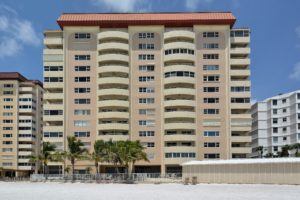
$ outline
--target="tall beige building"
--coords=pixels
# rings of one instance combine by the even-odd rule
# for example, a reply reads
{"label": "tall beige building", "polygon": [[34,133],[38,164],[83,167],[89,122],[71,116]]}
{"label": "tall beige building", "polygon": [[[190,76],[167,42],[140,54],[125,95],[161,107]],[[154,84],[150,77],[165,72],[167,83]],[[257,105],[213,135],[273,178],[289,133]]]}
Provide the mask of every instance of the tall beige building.
{"label": "tall beige building", "polygon": [[[139,140],[147,147],[146,151],[150,162],[136,162],[135,172],[180,172],[180,163],[190,160],[246,158],[251,151],[249,144],[252,140],[248,133],[251,129],[250,100],[250,66],[249,29],[233,29],[236,18],[229,12],[222,13],[170,13],[122,14],[62,14],[57,21],[61,29],[45,31],[44,68],[45,103],[44,108],[44,141],[54,142],[58,149],[66,149],[66,136],[75,136],[82,140],[91,151],[95,140]],[[93,166],[93,162],[78,162],[76,168],[83,174],[87,166]],[[62,171],[61,163],[52,163],[49,171],[55,173]],[[110,171],[109,165],[102,165],[101,171]]]}
{"label": "tall beige building", "polygon": [[27,79],[20,74],[15,72],[0,72],[0,148],[0,158],[1,176],[28,176],[35,168],[34,164],[30,163],[29,161],[31,157],[37,155],[40,151],[40,143],[42,136],[42,116],[43,86],[41,82]]}

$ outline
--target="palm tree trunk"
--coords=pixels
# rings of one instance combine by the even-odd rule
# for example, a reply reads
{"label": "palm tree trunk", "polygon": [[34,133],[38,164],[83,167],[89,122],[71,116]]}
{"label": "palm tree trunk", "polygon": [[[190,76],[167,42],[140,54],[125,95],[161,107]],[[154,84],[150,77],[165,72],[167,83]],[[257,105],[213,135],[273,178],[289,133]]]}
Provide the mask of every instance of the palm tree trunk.
{"label": "palm tree trunk", "polygon": [[72,169],[72,179],[74,182],[74,177],[75,171],[74,173],[75,169],[74,171],[75,167],[75,160],[73,159],[71,159]]}
{"label": "palm tree trunk", "polygon": [[97,161],[95,161],[95,162],[96,174],[99,174],[99,167],[98,169],[99,165]]}

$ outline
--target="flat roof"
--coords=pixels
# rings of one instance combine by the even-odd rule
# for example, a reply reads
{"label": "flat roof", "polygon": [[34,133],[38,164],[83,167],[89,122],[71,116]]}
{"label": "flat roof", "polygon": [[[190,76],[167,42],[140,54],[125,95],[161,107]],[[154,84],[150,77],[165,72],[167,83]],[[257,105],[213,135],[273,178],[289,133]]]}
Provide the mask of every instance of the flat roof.
{"label": "flat roof", "polygon": [[17,72],[0,72],[0,80],[17,80],[21,82],[30,82],[36,85],[38,85],[42,87],[43,87],[43,83],[38,80],[29,80],[19,73]]}
{"label": "flat roof", "polygon": [[174,13],[170,13],[164,12],[166,13],[64,13],[56,20],[62,30],[64,26],[98,26],[106,28],[127,28],[128,26],[149,25],[163,25],[169,27],[190,27],[197,24],[202,25],[208,24],[211,25],[228,25],[233,26],[236,20],[235,16],[230,12],[187,12],[183,13],[179,12]]}
{"label": "flat roof", "polygon": [[197,165],[216,165],[235,164],[253,164],[272,163],[300,163],[300,158],[265,158],[261,159],[257,158],[255,159],[240,159],[222,160],[213,160],[193,161],[189,161],[181,164],[182,166]]}

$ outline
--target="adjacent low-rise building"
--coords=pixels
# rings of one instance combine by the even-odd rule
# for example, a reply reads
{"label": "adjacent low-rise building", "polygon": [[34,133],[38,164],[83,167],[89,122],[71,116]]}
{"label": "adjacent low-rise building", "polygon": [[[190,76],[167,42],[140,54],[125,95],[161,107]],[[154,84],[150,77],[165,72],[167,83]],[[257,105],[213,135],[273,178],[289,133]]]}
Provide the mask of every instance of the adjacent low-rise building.
{"label": "adjacent low-rise building", "polygon": [[34,80],[29,80],[17,72],[0,72],[0,148],[0,164],[2,176],[26,176],[35,169],[35,165],[30,162],[30,158],[37,155],[40,151],[40,144],[42,133],[42,119],[43,115],[42,111],[43,91],[43,85],[40,81]]}
{"label": "adjacent low-rise building", "polygon": [[296,143],[300,143],[300,90],[296,91],[271,97],[263,101],[255,103],[252,107],[252,117],[253,119],[251,136],[252,134],[252,152],[251,157],[257,157],[261,156],[259,151],[257,151],[257,147],[262,146],[263,148],[263,154],[264,156],[272,154],[276,156],[281,150],[282,146],[287,145],[292,145]]}

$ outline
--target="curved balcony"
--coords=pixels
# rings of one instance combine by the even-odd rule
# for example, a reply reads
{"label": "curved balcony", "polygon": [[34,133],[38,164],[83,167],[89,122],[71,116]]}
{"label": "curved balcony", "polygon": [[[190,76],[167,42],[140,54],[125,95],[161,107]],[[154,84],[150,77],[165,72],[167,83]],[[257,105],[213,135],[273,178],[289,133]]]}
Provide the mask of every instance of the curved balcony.
{"label": "curved balcony", "polygon": [[185,88],[168,88],[170,89],[166,89],[164,90],[164,94],[165,96],[174,95],[192,95],[194,96],[196,92],[195,89]]}
{"label": "curved balcony", "polygon": [[120,73],[118,72],[127,73],[128,75],[129,71],[129,67],[124,66],[120,65],[107,65],[99,67],[98,66],[97,72],[100,73]]}
{"label": "curved balcony", "polygon": [[110,141],[108,140],[119,141],[124,141],[129,140],[129,135],[98,135],[97,138],[99,140]]}
{"label": "curved balcony", "polygon": [[194,43],[186,42],[179,42],[175,41],[173,42],[169,42],[171,43],[164,44],[164,50],[172,49],[181,48],[185,48],[193,50],[195,49],[195,45]]}
{"label": "curved balcony", "polygon": [[129,83],[129,78],[112,77],[102,77],[104,78],[99,78],[97,81],[97,82],[99,85],[112,84],[119,84],[128,85]]}
{"label": "curved balcony", "polygon": [[197,150],[196,146],[172,146],[170,147],[164,147],[164,151],[167,152],[196,152]]}
{"label": "curved balcony", "polygon": [[196,124],[194,123],[167,123],[164,125],[164,129],[167,130],[195,130],[196,128]]}
{"label": "curved balcony", "polygon": [[98,41],[100,39],[108,39],[117,38],[127,40],[129,39],[129,34],[128,32],[118,31],[106,31],[98,33],[97,37]]}
{"label": "curved balcony", "polygon": [[181,107],[179,106],[184,107],[188,106],[191,107],[195,107],[195,101],[193,100],[167,100],[169,101],[164,101],[164,106],[167,107]]}
{"label": "curved balcony", "polygon": [[[97,127],[98,130],[121,130],[119,131],[124,130],[129,130],[129,124],[112,123],[111,123],[107,123],[109,124],[98,124]],[[100,136],[99,134],[99,137],[106,136],[108,135],[102,135]],[[111,136],[115,137],[113,136],[119,136],[117,135],[111,135]]]}
{"label": "curved balcony", "polygon": [[175,77],[176,76],[172,77],[164,78],[164,84],[178,83],[182,83],[195,84],[196,80],[195,82],[195,77],[177,77],[179,76]]}
{"label": "curved balcony", "polygon": [[168,72],[177,71],[188,71],[196,73],[194,72],[196,72],[196,68],[194,66],[188,65],[168,65],[170,66],[165,66],[164,69],[164,73]]}
{"label": "curved balcony", "polygon": [[112,61],[127,62],[128,64],[129,60],[129,56],[128,55],[113,53],[109,53],[107,54],[100,55],[97,57],[97,61],[100,62],[108,62]]}
{"label": "curved balcony", "polygon": [[195,62],[195,55],[187,54],[170,54],[168,55],[164,55],[164,62],[170,62],[170,61],[174,62],[178,61],[185,62]]}
{"label": "curved balcony", "polygon": [[164,114],[164,118],[190,118],[194,119],[196,116],[195,112],[181,111],[173,111],[171,112],[165,112]]}
{"label": "curved balcony", "polygon": [[111,89],[104,89],[98,90],[98,96],[129,96],[129,90],[123,89],[109,88]]}
{"label": "curved balcony", "polygon": [[120,112],[114,111],[112,112],[102,112],[98,113],[98,119],[128,119],[129,117],[129,113],[127,112]]}
{"label": "curved balcony", "polygon": [[164,36],[165,41],[166,39],[179,38],[184,38],[193,39],[194,41],[195,37],[195,33],[191,31],[187,30],[174,30],[170,31],[166,32],[165,31]]}
{"label": "curved balcony", "polygon": [[128,108],[129,106],[129,101],[115,100],[108,100],[104,101],[98,101],[97,104],[98,108],[109,107],[123,107]]}
{"label": "curved balcony", "polygon": [[195,141],[197,140],[196,135],[190,135],[180,134],[177,134],[173,135],[164,135],[164,141],[176,142],[177,141]]}
{"label": "curved balcony", "polygon": [[[164,158],[164,163],[167,165],[179,165],[186,162],[198,159],[196,158]],[[192,153],[196,153],[196,149],[195,151]],[[176,152],[178,152],[177,150]]]}
{"label": "curved balcony", "polygon": [[113,50],[119,50],[128,51],[129,49],[129,44],[117,42],[104,42],[106,43],[102,43],[97,45],[98,51]]}

